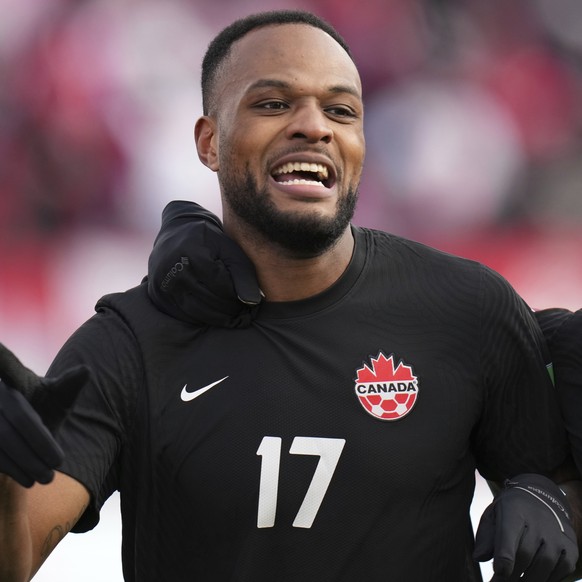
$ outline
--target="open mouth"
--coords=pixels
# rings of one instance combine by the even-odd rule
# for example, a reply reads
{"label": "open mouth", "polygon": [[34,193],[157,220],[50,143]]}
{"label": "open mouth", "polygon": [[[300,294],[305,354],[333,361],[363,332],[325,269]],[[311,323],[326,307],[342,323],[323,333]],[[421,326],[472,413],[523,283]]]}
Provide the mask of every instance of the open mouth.
{"label": "open mouth", "polygon": [[327,166],[321,163],[305,162],[289,162],[275,168],[272,174],[274,180],[279,183],[284,183],[290,185],[314,185],[329,188],[333,187],[333,180],[330,176],[331,172]]}

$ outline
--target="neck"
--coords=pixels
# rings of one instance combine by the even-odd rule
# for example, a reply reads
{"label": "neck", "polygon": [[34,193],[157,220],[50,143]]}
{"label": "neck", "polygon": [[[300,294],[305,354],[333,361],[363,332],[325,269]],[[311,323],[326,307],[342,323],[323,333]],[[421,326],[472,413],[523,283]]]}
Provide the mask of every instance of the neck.
{"label": "neck", "polygon": [[229,232],[230,236],[236,240],[255,265],[260,287],[267,301],[278,302],[304,299],[320,293],[335,283],[345,271],[351,259],[354,246],[354,239],[349,225],[336,243],[322,255],[308,259],[292,257],[280,248],[272,244],[259,244],[241,236],[236,232]]}

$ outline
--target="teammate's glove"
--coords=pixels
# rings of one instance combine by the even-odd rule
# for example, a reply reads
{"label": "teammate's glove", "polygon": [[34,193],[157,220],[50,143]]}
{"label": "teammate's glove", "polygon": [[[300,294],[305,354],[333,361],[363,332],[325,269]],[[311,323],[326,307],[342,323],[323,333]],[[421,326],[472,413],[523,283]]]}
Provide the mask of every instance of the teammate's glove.
{"label": "teammate's glove", "polygon": [[570,520],[570,508],[565,495],[555,483],[546,477],[535,474],[522,474],[506,481],[503,488],[484,512],[477,530],[474,557],[481,562],[493,558],[494,575],[491,581],[558,582],[574,570],[578,557],[577,539]]}
{"label": "teammate's glove", "polygon": [[154,243],[148,266],[148,294],[159,309],[180,320],[226,327],[244,327],[250,323],[261,300],[261,296],[253,264],[238,245],[224,233],[221,222],[217,216],[193,202],[173,201],[168,204],[162,213],[162,227]]}
{"label": "teammate's glove", "polygon": [[36,482],[45,484],[50,482],[54,476],[54,469],[60,465],[63,459],[63,452],[51,434],[62,422],[88,377],[88,370],[81,366],[71,369],[58,378],[41,378],[23,365],[10,350],[0,343],[0,472],[10,476],[24,487],[30,487]]}

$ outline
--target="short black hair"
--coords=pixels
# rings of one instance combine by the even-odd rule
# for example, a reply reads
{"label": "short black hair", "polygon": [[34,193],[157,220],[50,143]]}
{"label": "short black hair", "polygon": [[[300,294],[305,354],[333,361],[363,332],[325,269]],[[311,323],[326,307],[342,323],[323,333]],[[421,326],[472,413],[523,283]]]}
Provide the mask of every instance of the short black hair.
{"label": "short black hair", "polygon": [[203,59],[201,81],[203,112],[206,116],[211,108],[213,89],[219,71],[226,58],[230,53],[232,45],[252,30],[271,25],[296,24],[305,24],[320,29],[328,34],[345,50],[352,60],[354,60],[347,43],[331,24],[310,12],[301,10],[275,10],[252,14],[235,21],[220,32],[210,43]]}

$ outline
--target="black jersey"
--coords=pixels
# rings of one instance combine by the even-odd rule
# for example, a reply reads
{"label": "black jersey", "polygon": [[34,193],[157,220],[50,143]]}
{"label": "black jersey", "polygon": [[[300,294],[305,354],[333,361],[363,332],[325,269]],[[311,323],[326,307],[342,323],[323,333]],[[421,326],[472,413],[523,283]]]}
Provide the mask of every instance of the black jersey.
{"label": "black jersey", "polygon": [[382,232],[354,227],[356,243],[353,259],[341,279],[325,292],[300,302],[264,303],[249,328],[229,329],[181,322],[154,309],[144,285],[100,300],[96,315],[74,334],[53,363],[51,374],[82,360],[93,369],[93,378],[58,436],[67,456],[62,470],[87,485],[93,502],[75,529],[81,531],[95,525],[100,506],[113,490],[120,489],[123,526],[123,571],[127,581],[218,582],[294,582],[465,581],[481,577],[471,559],[473,539],[470,512],[476,467],[486,478],[497,480],[522,472],[545,472],[560,464],[566,455],[566,438],[542,355],[541,335],[528,308],[503,278],[485,267]]}

